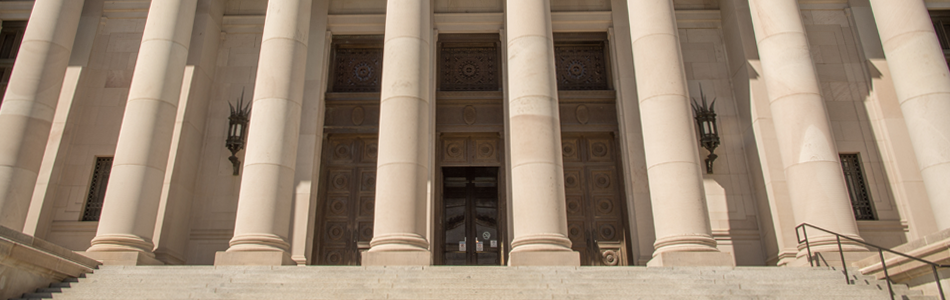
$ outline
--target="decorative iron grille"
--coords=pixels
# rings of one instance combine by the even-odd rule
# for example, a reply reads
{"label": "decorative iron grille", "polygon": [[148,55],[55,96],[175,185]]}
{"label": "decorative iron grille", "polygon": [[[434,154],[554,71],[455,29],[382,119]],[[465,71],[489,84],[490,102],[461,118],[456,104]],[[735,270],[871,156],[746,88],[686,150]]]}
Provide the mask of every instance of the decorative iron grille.
{"label": "decorative iron grille", "polygon": [[555,45],[555,54],[557,85],[559,90],[609,90],[604,43],[597,44],[579,45],[575,44],[571,45]]}
{"label": "decorative iron grille", "polygon": [[441,53],[440,91],[499,91],[498,50],[494,47],[442,47]]}
{"label": "decorative iron grille", "polygon": [[24,34],[27,22],[23,21],[2,21],[2,30],[0,30],[0,99],[4,95],[11,75],[13,66]]}
{"label": "decorative iron grille", "polygon": [[865,179],[858,154],[840,154],[841,164],[850,198],[851,203],[856,220],[876,220],[870,198]]}
{"label": "decorative iron grille", "polygon": [[383,51],[383,48],[346,48],[338,47],[335,49],[334,76],[332,87],[332,92],[379,92],[381,85],[381,78]]}
{"label": "decorative iron grille", "polygon": [[83,215],[81,221],[98,221],[99,219],[108,182],[113,162],[113,157],[97,157],[95,167],[90,186]]}

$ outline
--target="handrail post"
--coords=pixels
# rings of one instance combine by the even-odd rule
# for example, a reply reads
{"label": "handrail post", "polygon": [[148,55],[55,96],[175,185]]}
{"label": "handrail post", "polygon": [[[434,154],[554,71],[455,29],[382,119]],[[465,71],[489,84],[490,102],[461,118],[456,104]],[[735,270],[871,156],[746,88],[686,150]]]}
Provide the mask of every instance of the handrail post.
{"label": "handrail post", "polygon": [[885,260],[883,253],[883,249],[879,248],[878,249],[880,258],[881,258],[882,265],[885,276],[885,280],[887,284],[891,299],[893,300],[894,298],[894,293],[891,284]]}
{"label": "handrail post", "polygon": [[946,299],[940,280],[939,274],[937,270],[937,266],[933,265],[931,265],[932,269],[935,279],[935,283],[938,289],[939,295],[942,300],[946,300]]}
{"label": "handrail post", "polygon": [[843,251],[841,243],[840,235],[836,235],[837,243],[841,260],[842,266],[846,280],[846,284],[851,284],[847,268],[847,265],[845,260],[845,256],[843,255]]}
{"label": "handrail post", "polygon": [[[807,226],[802,226],[802,230],[807,251],[808,255],[808,260],[810,264],[811,267],[815,267],[815,263],[812,258],[812,253],[810,249],[810,245],[807,234]],[[820,267],[820,262],[817,262],[819,267]]]}

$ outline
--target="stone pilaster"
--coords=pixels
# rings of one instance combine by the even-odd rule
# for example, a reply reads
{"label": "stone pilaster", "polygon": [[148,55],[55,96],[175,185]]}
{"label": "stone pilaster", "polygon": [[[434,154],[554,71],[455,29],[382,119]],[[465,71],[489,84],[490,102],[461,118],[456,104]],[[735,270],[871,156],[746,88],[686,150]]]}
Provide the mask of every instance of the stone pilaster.
{"label": "stone pilaster", "polygon": [[[749,0],[754,28],[776,134],[780,150],[796,223],[809,223],[860,240],[852,210],[831,128],[820,92],[815,70],[810,54],[797,2],[793,0]],[[834,236],[820,234],[816,229],[808,234],[813,251],[838,251]],[[845,250],[856,251],[867,250],[856,244],[845,244]],[[799,255],[804,251],[801,244]]]}
{"label": "stone pilaster", "polygon": [[268,3],[254,92],[245,159],[236,218],[234,234],[227,252],[218,252],[215,261],[215,265],[268,265],[293,264],[290,255],[290,227],[294,188],[293,183],[299,134],[311,15],[311,0],[270,0]]}
{"label": "stone pilaster", "polygon": [[631,24],[631,36],[645,152],[656,235],[654,258],[647,265],[654,266],[697,265],[735,265],[730,255],[719,252],[711,235],[696,135],[672,2],[671,0],[652,1],[627,1]]}
{"label": "stone pilaster", "polygon": [[950,176],[950,140],[946,136],[950,129],[950,72],[923,0],[888,1],[871,0],[871,6],[883,46],[895,89],[907,127],[938,229],[950,229],[950,198],[950,189],[946,188],[947,180]]}
{"label": "stone pilaster", "polygon": [[426,235],[428,215],[426,202],[430,169],[429,152],[432,147],[429,142],[430,106],[431,24],[431,0],[389,0],[387,6],[380,112],[379,151],[377,173],[374,233],[370,250],[363,255],[363,265],[431,265],[429,245]]}
{"label": "stone pilaster", "polygon": [[0,110],[0,154],[0,225],[19,231],[23,229],[50,132],[51,126],[74,42],[84,0],[36,0],[31,15]]}
{"label": "stone pilaster", "polygon": [[[87,252],[92,257],[110,264],[155,264],[152,241],[172,138],[196,9],[196,0],[166,0],[151,3],[131,84],[122,124],[117,143],[114,161],[96,236]],[[129,259],[115,259],[118,255]]]}
{"label": "stone pilaster", "polygon": [[579,254],[571,250],[571,242],[568,238],[565,202],[564,184],[554,50],[549,0],[509,0],[506,7],[508,86],[508,118],[510,135],[513,229],[514,235],[509,263],[513,266],[528,265],[580,265]]}

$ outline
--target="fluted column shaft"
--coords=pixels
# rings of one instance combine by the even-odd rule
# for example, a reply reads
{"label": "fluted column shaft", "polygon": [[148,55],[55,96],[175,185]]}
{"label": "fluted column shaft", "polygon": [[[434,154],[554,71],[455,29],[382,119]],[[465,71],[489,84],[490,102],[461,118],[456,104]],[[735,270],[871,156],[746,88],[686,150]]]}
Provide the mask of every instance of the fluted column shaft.
{"label": "fluted column shaft", "polygon": [[666,252],[683,251],[716,252],[716,241],[712,238],[707,210],[694,120],[692,114],[673,7],[671,0],[652,1],[628,1],[634,60],[648,174],[656,237],[654,256]]}
{"label": "fluted column shaft", "polygon": [[0,225],[19,231],[23,228],[50,132],[52,121],[59,97],[76,34],[84,0],[36,0],[19,50],[3,102],[0,106],[0,146]]}
{"label": "fluted column shaft", "polygon": [[246,152],[235,224],[234,234],[227,252],[257,251],[274,252],[285,258],[282,263],[289,263],[289,245],[294,174],[299,133],[310,24],[312,0],[270,0],[268,3],[254,92]]}
{"label": "fluted column shaft", "polygon": [[[511,265],[536,264],[557,264],[578,265],[579,261],[571,250],[572,243],[568,238],[560,128],[554,51],[549,0],[507,1],[507,60],[508,70],[510,146],[513,222],[514,237],[512,242]],[[540,252],[560,252],[568,254],[563,261],[535,261],[530,257],[540,257]]]}
{"label": "fluted column shaft", "polygon": [[[793,0],[750,0],[752,17],[775,129],[784,167],[796,223],[808,223],[858,239],[858,233],[831,128],[820,92],[815,70],[809,50],[797,2]],[[828,250],[837,250],[833,236],[821,235],[814,231],[809,236],[812,247],[826,245]],[[845,245],[847,250],[865,250],[856,245]]]}
{"label": "fluted column shaft", "polygon": [[[379,150],[377,172],[374,235],[368,255],[372,258],[363,262],[375,265],[408,264],[429,264],[428,250],[429,244],[426,238],[427,211],[426,206],[429,170],[431,164],[428,159],[431,146],[429,134],[430,106],[430,46],[432,33],[430,0],[389,0],[387,5],[380,109]],[[396,261],[387,253],[412,252],[417,255],[402,261]]]}
{"label": "fluted column shaft", "polygon": [[950,229],[950,189],[946,188],[950,172],[950,112],[950,75],[944,55],[935,34],[933,25],[923,0],[890,1],[886,0],[870,0],[872,8],[898,99],[916,156],[919,167],[937,225],[941,229]]}
{"label": "fluted column shaft", "polygon": [[151,255],[153,244],[152,240],[178,105],[196,8],[196,0],[152,1],[134,71],[122,124],[117,143],[114,161],[96,236],[92,241],[89,252],[114,251],[138,251]]}

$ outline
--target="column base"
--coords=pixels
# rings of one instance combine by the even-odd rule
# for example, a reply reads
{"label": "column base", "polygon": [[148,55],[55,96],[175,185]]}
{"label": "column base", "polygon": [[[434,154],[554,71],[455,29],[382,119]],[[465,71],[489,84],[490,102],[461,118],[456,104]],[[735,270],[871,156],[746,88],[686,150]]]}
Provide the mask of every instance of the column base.
{"label": "column base", "polygon": [[234,251],[232,252],[220,251],[215,254],[214,266],[269,266],[292,265],[296,265],[287,252],[281,251]]}
{"label": "column base", "polygon": [[716,266],[735,267],[736,265],[734,256],[728,252],[709,251],[707,252],[665,252],[655,255],[647,264],[648,267],[668,267],[691,266],[695,267],[702,266]]}
{"label": "column base", "polygon": [[98,251],[92,252],[86,251],[88,252],[77,252],[87,257],[91,258],[100,262],[104,265],[124,265],[128,266],[143,265],[164,265],[163,262],[145,253],[138,251]]}
{"label": "column base", "polygon": [[580,261],[579,252],[573,251],[523,251],[521,252],[511,252],[510,255],[508,265],[511,266],[580,266]]}
{"label": "column base", "polygon": [[366,266],[428,266],[432,264],[431,252],[427,251],[380,251],[378,252],[369,251],[361,253],[361,265]]}

